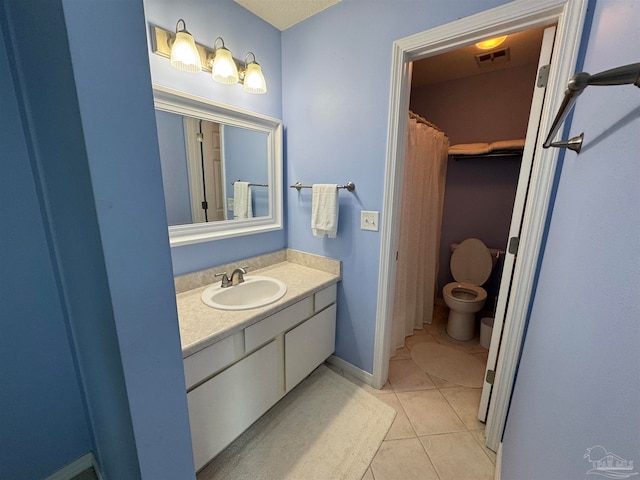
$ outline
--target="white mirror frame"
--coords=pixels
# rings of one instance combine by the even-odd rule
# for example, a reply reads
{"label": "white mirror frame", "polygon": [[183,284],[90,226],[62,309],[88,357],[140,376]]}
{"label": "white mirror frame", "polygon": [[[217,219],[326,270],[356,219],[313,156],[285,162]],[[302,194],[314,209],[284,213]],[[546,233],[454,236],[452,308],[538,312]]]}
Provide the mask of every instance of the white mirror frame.
{"label": "white mirror frame", "polygon": [[250,219],[238,219],[186,225],[169,226],[170,245],[173,247],[283,229],[282,212],[283,183],[282,176],[282,124],[280,120],[224,104],[159,85],[154,84],[153,89],[155,110],[163,111],[249,129],[267,134],[268,155],[269,215]]}

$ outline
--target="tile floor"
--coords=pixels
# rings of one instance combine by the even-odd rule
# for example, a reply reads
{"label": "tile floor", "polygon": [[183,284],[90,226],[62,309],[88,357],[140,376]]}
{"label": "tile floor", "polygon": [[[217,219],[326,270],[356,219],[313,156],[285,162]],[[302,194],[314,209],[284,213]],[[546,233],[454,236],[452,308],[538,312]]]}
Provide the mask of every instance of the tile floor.
{"label": "tile floor", "polygon": [[446,334],[445,329],[448,312],[447,307],[435,306],[433,322],[406,339],[405,346],[397,351],[389,366],[389,380],[383,389],[377,390],[363,384],[346,373],[331,367],[398,411],[396,419],[362,480],[492,480],[494,476],[495,453],[484,447],[484,424],[476,419],[481,389],[460,386],[424,372],[411,360],[411,348],[420,343],[434,342],[452,347],[461,352],[474,355],[486,362],[487,351],[480,346],[477,338],[466,342],[454,340]]}

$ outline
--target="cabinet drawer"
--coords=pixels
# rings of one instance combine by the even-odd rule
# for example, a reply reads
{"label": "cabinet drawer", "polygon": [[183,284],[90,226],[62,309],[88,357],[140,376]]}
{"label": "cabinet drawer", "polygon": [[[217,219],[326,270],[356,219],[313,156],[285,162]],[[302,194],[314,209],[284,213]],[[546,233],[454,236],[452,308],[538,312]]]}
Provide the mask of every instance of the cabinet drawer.
{"label": "cabinet drawer", "polygon": [[185,381],[187,390],[212,374],[231,364],[235,359],[234,341],[232,335],[218,342],[185,358],[184,363]]}
{"label": "cabinet drawer", "polygon": [[287,393],[335,351],[335,344],[336,304],[334,304],[292,330],[285,335],[285,384]]}
{"label": "cabinet drawer", "polygon": [[273,405],[280,397],[278,389],[278,351],[276,342],[272,342],[191,391],[187,395],[195,468],[199,470],[234,440]]}
{"label": "cabinet drawer", "polygon": [[320,291],[315,294],[314,308],[314,312],[318,312],[327,306],[333,303],[336,303],[337,293],[337,286],[338,285],[334,284]]}
{"label": "cabinet drawer", "polygon": [[308,297],[272,315],[245,329],[245,349],[248,352],[273,338],[282,332],[287,330],[301,321],[309,317],[313,314],[313,297]]}

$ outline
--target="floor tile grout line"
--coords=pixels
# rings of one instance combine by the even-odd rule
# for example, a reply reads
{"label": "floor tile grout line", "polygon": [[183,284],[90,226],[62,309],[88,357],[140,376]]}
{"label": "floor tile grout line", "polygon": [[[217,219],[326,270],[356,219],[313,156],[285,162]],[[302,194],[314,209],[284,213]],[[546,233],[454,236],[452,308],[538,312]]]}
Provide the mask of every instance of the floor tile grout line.
{"label": "floor tile grout line", "polygon": [[[447,403],[461,422],[465,429],[470,432],[471,431],[453,405],[446,396],[441,392],[442,395]],[[464,388],[470,388],[468,387],[461,387]]]}
{"label": "floor tile grout line", "polygon": [[439,480],[442,480],[442,477],[435,464],[425,447],[424,443],[420,440],[420,437],[417,437],[419,443],[421,447],[425,453],[428,459],[432,466],[434,471],[438,477]]}
{"label": "floor tile grout line", "polygon": [[396,392],[394,390],[394,394],[399,405],[408,421],[411,428],[416,438],[418,438],[418,435],[414,425],[412,421],[402,403],[398,397]]}
{"label": "floor tile grout line", "polygon": [[482,444],[480,440],[475,437],[472,432],[472,436],[476,441],[481,448],[481,449],[489,459],[494,465],[495,467],[495,462],[486,450],[489,448],[487,446]]}

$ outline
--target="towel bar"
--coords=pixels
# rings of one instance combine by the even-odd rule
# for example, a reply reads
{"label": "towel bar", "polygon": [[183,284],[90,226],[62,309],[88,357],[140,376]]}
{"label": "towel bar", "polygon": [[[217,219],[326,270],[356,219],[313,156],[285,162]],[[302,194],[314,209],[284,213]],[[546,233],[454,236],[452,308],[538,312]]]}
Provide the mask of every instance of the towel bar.
{"label": "towel bar", "polygon": [[[263,184],[249,183],[248,186],[267,187],[268,187],[268,184]],[[235,183],[236,182],[231,182],[231,185],[234,185]],[[238,180],[236,181],[240,181],[242,180]]]}
{"label": "towel bar", "polygon": [[632,84],[640,88],[640,63],[636,63],[619,67],[592,75],[585,72],[576,73],[569,81],[563,100],[554,120],[549,133],[543,145],[543,148],[555,147],[560,148],[568,148],[578,153],[580,152],[583,140],[584,133],[567,140],[554,142],[552,141],[566,117],[573,106],[577,98],[584,90],[587,86],[592,85],[608,86]]}
{"label": "towel bar", "polygon": [[[352,182],[348,182],[344,185],[338,185],[337,188],[340,189],[345,189],[349,191],[349,192],[353,192],[355,189],[355,184]],[[290,188],[295,188],[299,191],[303,188],[312,188],[312,185],[302,185],[299,181],[295,184],[290,186]]]}

